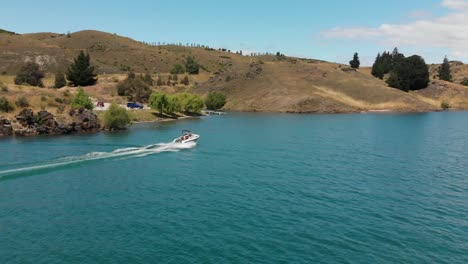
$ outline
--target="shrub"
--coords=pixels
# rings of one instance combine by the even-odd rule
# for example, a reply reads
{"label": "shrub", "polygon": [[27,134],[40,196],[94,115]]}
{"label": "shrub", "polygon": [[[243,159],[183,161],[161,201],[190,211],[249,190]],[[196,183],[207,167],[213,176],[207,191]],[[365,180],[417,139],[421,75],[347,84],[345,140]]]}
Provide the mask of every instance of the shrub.
{"label": "shrub", "polygon": [[188,85],[189,85],[189,80],[188,76],[186,76],[181,80],[181,84]]}
{"label": "shrub", "polygon": [[43,95],[42,95],[40,99],[40,100],[44,102],[45,101],[47,101],[47,97]]}
{"label": "shrub", "polygon": [[109,107],[109,109],[105,111],[103,119],[105,127],[111,130],[116,130],[125,129],[128,124],[130,124],[130,118],[127,111],[123,108],[114,103],[112,103]]}
{"label": "shrub", "polygon": [[450,107],[449,103],[444,101],[444,102],[441,103],[441,108],[444,110],[448,110]]}
{"label": "shrub", "polygon": [[186,71],[190,74],[198,74],[200,66],[199,65],[192,56],[188,56],[186,60],[185,65]]}
{"label": "shrub", "polygon": [[129,100],[134,101],[143,102],[147,102],[151,94],[151,90],[147,83],[144,81],[144,77],[139,76],[138,78],[134,73],[129,73],[128,77],[123,81],[117,85],[117,92],[119,96],[127,96]]}
{"label": "shrub", "polygon": [[5,98],[4,96],[0,98],[0,111],[3,112],[8,112],[6,113],[13,111],[14,109],[13,105],[8,101],[6,97]]}
{"label": "shrub", "polygon": [[173,74],[184,74],[185,72],[185,67],[180,64],[175,64],[171,70],[170,73]]}
{"label": "shrub", "polygon": [[210,92],[205,100],[205,104],[207,108],[207,109],[214,110],[221,109],[226,103],[226,97],[224,93],[220,92],[212,91],[214,92]]}
{"label": "shrub", "polygon": [[63,94],[65,97],[69,97],[71,95],[69,90],[65,90],[63,93]]}
{"label": "shrub", "polygon": [[87,86],[94,85],[97,81],[96,75],[94,72],[94,66],[91,66],[90,62],[90,58],[89,54],[85,54],[82,50],[74,60],[74,62],[69,66],[67,74],[67,78],[72,86]]}
{"label": "shrub", "polygon": [[28,62],[21,67],[18,73],[15,78],[14,83],[18,85],[27,84],[31,85],[32,86],[36,86],[43,87],[42,78],[44,78],[44,73],[40,70],[40,66],[36,63],[32,62]]}
{"label": "shrub", "polygon": [[467,86],[468,86],[468,78],[464,78],[464,79],[461,83],[462,85]]}
{"label": "shrub", "polygon": [[0,82],[1,91],[4,92],[8,92],[8,87],[4,84]]}
{"label": "shrub", "polygon": [[152,86],[154,82],[154,80],[152,78],[150,74],[147,73],[143,76],[141,76],[142,79],[147,85]]}
{"label": "shrub", "polygon": [[22,108],[30,106],[29,105],[29,103],[26,97],[22,96],[20,96],[15,103],[16,105],[17,106]]}
{"label": "shrub", "polygon": [[55,97],[54,100],[56,102],[60,104],[63,104],[64,102],[64,100],[63,99],[59,97]]}
{"label": "shrub", "polygon": [[66,86],[66,82],[65,75],[61,72],[57,72],[55,75],[54,89],[55,88],[61,88],[65,86]]}
{"label": "shrub", "polygon": [[75,109],[84,108],[90,110],[91,110],[95,107],[94,106],[89,96],[84,92],[83,88],[79,87],[78,90],[77,94],[72,98],[71,103],[71,107]]}

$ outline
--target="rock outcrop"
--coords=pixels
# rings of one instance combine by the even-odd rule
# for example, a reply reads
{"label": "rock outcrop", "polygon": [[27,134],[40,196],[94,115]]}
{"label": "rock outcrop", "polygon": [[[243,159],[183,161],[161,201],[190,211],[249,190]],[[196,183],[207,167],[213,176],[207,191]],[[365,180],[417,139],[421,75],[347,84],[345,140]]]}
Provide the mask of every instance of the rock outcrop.
{"label": "rock outcrop", "polygon": [[10,121],[8,119],[1,117],[0,118],[0,137],[8,136],[12,136],[13,134],[13,128]]}
{"label": "rock outcrop", "polygon": [[0,119],[0,136],[9,136],[14,135],[22,137],[40,135],[59,135],[83,132],[92,132],[100,129],[100,123],[97,115],[86,109],[83,108],[70,111],[71,122],[67,123],[58,123],[54,115],[47,111],[40,111],[36,114],[30,109],[23,109],[16,117],[17,122],[22,126],[14,130],[9,120],[5,119]]}
{"label": "rock outcrop", "polygon": [[73,131],[77,132],[86,131],[92,131],[99,130],[100,128],[100,123],[98,117],[97,119],[97,115],[90,111],[86,109],[82,108],[70,111],[70,115],[73,119],[73,122],[68,126],[71,126]]}

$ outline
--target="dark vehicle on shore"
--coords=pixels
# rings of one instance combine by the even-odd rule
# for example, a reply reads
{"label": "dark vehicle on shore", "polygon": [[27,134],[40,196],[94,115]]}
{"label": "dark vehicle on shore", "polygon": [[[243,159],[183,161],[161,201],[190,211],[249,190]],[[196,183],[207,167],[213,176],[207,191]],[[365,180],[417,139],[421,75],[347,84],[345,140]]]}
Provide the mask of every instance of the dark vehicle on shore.
{"label": "dark vehicle on shore", "polygon": [[128,104],[127,102],[127,107],[133,109],[143,109],[144,107],[143,105],[135,102],[129,102]]}

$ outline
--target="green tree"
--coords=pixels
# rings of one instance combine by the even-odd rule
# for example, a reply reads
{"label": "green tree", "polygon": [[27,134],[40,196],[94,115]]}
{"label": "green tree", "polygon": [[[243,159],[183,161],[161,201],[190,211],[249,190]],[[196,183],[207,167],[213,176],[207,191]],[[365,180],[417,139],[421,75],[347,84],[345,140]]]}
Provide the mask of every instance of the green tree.
{"label": "green tree", "polygon": [[421,89],[426,88],[429,82],[429,70],[427,65],[422,57],[415,55],[404,59],[403,59],[394,67],[387,82],[390,87],[397,88],[404,91],[418,90]]}
{"label": "green tree", "polygon": [[199,95],[187,93],[180,93],[182,94],[178,94],[181,106],[181,110],[186,113],[199,113],[203,107],[203,101],[201,97]]}
{"label": "green tree", "polygon": [[185,65],[186,71],[190,74],[198,74],[199,72],[200,65],[195,60],[192,56],[188,56],[186,60]]}
{"label": "green tree", "polygon": [[349,62],[351,67],[357,69],[360,67],[360,62],[359,57],[357,52],[356,52],[353,57],[353,58],[354,59]]}
{"label": "green tree", "polygon": [[125,129],[130,122],[130,118],[127,111],[123,108],[114,103],[113,103],[109,106],[108,110],[105,111],[104,116],[104,124],[107,129],[112,130],[118,130]]}
{"label": "green tree", "polygon": [[165,110],[163,110],[167,113],[171,114],[179,112],[183,111],[182,110],[180,99],[180,97],[176,94],[177,95],[173,95],[167,96],[167,105]]}
{"label": "green tree", "polygon": [[4,96],[0,98],[0,112],[5,112],[7,113],[13,111],[14,109],[13,105],[9,102],[5,96]]}
{"label": "green tree", "polygon": [[183,65],[179,64],[175,64],[171,70],[170,73],[173,74],[183,74],[185,73],[185,69]]}
{"label": "green tree", "polygon": [[385,75],[391,72],[395,66],[396,65],[398,65],[400,61],[404,59],[404,55],[400,53],[399,53],[397,48],[395,48],[392,53],[390,53],[386,51],[381,54],[380,53],[378,54],[372,67],[372,75],[378,78],[383,79]]}
{"label": "green tree", "polygon": [[210,110],[217,110],[222,108],[226,103],[226,98],[225,94],[221,92],[214,91],[209,93],[205,100],[205,106]]}
{"label": "green tree", "polygon": [[467,86],[468,86],[468,77],[465,77],[461,83],[462,85]]}
{"label": "green tree", "polygon": [[71,107],[74,109],[78,109],[82,107],[86,109],[91,110],[95,107],[94,106],[92,102],[90,97],[84,92],[83,88],[79,87],[76,95],[72,98],[71,103]]}
{"label": "green tree", "polygon": [[440,79],[445,81],[452,82],[452,78],[450,66],[449,61],[447,58],[448,57],[445,57],[441,66],[439,69],[439,77]]}
{"label": "green tree", "polygon": [[28,62],[22,66],[16,76],[14,81],[16,85],[28,84],[32,86],[36,86],[43,87],[42,78],[44,78],[44,73],[40,70],[40,66],[37,63],[33,62]]}
{"label": "green tree", "polygon": [[94,72],[94,66],[91,66],[90,62],[90,58],[89,54],[85,54],[83,51],[81,51],[70,66],[67,73],[67,78],[72,86],[87,86],[94,85],[97,81],[96,75]]}
{"label": "green tree", "polygon": [[152,94],[151,95],[149,101],[149,106],[153,109],[158,110],[161,115],[167,108],[168,102],[167,94],[156,92]]}
{"label": "green tree", "polygon": [[65,86],[66,86],[66,82],[65,75],[61,72],[60,71],[56,73],[55,76],[54,88],[61,88]]}

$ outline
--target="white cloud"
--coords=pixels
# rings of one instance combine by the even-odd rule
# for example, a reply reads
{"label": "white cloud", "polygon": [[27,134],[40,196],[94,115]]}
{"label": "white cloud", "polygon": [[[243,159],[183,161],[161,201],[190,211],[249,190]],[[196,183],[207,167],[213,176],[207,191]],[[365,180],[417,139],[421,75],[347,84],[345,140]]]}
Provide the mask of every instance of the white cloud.
{"label": "white cloud", "polygon": [[329,30],[322,34],[326,37],[331,38],[352,39],[374,41],[381,44],[402,47],[408,47],[412,48],[416,47],[429,49],[434,48],[446,49],[450,51],[453,58],[456,59],[468,58],[468,0],[443,0],[441,5],[452,10],[452,12],[444,16],[434,18],[418,19],[412,22],[405,24],[382,24],[377,27],[340,27]]}
{"label": "white cloud", "polygon": [[441,5],[447,8],[453,9],[455,10],[459,10],[468,9],[468,2],[464,0],[443,0]]}

